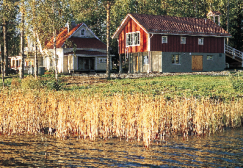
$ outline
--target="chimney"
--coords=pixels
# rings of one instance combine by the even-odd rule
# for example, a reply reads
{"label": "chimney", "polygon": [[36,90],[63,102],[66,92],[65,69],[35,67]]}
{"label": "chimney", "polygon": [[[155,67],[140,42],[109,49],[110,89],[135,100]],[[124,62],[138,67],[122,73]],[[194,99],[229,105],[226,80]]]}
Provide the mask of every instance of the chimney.
{"label": "chimney", "polygon": [[71,24],[71,28],[73,28],[77,26],[74,20],[73,22],[72,20]]}
{"label": "chimney", "polygon": [[69,32],[69,22],[67,20],[66,26],[68,30],[68,34]]}

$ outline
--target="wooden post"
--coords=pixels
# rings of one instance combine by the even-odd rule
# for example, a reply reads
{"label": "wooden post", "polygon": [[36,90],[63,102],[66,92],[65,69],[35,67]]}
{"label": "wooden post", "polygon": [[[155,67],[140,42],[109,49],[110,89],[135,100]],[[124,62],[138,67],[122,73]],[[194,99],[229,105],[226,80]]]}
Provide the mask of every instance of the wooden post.
{"label": "wooden post", "polygon": [[120,53],[119,56],[119,73],[122,73],[122,57]]}
{"label": "wooden post", "polygon": [[128,73],[131,73],[130,60],[130,55],[131,54],[127,53],[128,57]]}
{"label": "wooden post", "polygon": [[[227,31],[229,34],[229,0],[227,2]],[[229,38],[227,36],[227,45],[229,45]]]}
{"label": "wooden post", "polygon": [[220,27],[220,15],[218,15],[218,24]]}
{"label": "wooden post", "polygon": [[140,53],[138,53],[138,59],[137,57],[138,61],[138,73],[140,73],[140,64],[139,63]]}
{"label": "wooden post", "polygon": [[242,57],[241,55],[242,63],[242,68],[243,66],[243,52],[241,53]]}

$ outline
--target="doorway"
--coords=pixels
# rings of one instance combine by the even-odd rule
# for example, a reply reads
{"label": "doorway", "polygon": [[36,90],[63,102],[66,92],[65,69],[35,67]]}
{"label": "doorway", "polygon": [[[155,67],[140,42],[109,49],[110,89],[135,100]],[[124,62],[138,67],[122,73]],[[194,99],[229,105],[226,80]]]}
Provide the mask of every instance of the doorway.
{"label": "doorway", "polygon": [[78,57],[78,70],[94,70],[95,64],[95,58],[93,57]]}
{"label": "doorway", "polygon": [[194,55],[193,57],[192,55],[192,71],[203,71],[203,56]]}
{"label": "doorway", "polygon": [[139,65],[138,60],[138,56],[135,57],[136,60],[135,65],[135,69],[137,73],[138,71],[138,63]]}

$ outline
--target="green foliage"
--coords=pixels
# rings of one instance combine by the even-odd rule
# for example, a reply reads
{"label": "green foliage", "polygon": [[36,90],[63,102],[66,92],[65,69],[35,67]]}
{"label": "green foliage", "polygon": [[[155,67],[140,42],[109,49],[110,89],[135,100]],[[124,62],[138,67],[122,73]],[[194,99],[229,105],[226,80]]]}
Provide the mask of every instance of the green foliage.
{"label": "green foliage", "polygon": [[[0,1],[0,44],[3,48],[4,44],[3,37],[3,31],[2,24],[5,23],[6,23],[7,33],[6,31],[7,35],[8,43],[7,42],[8,54],[9,56],[13,56],[19,54],[19,44],[20,46],[19,38],[19,34],[16,30],[18,24],[18,20],[16,18],[19,9],[18,5],[18,1],[20,0],[6,0],[4,1]],[[0,56],[1,58],[1,54]]]}
{"label": "green foliage", "polygon": [[232,81],[232,85],[236,92],[243,93],[243,72],[238,72],[232,75],[230,75],[230,80]]}
{"label": "green foliage", "polygon": [[60,81],[57,81],[54,79],[46,81],[45,82],[43,81],[42,80],[43,84],[42,82],[43,86],[44,87],[45,87],[50,90],[54,90],[59,91],[61,89],[62,85]]}
{"label": "green foliage", "polygon": [[24,89],[41,89],[42,87],[42,82],[40,80],[36,79],[35,78],[31,76],[27,76],[27,77],[21,80],[21,88]]}
{"label": "green foliage", "polygon": [[[20,81],[19,80],[20,84],[20,88],[22,89],[42,89],[53,90],[57,91],[61,89],[64,84],[60,81],[56,81],[54,77],[44,77],[36,79],[35,78],[31,76],[28,76]],[[12,89],[12,85],[15,88],[19,88],[17,84],[17,87],[16,84],[12,84],[11,86]],[[15,79],[13,79],[12,82],[15,81]],[[13,82],[15,83],[17,82]]]}
{"label": "green foliage", "polygon": [[[108,81],[105,83],[101,83],[93,85],[86,84],[79,86],[72,87],[72,91],[79,90],[80,94],[91,94],[103,93],[104,96],[108,96],[111,94],[123,93],[125,94],[144,94],[156,96],[163,96],[171,99],[176,96],[177,97],[189,97],[193,96],[198,98],[207,97],[211,97],[212,99],[229,100],[233,97],[237,98],[243,96],[241,82],[242,84],[242,80],[238,81],[237,85],[232,85],[232,81],[231,77],[227,76],[217,76],[195,75],[179,75],[177,76],[167,76],[150,78],[130,79],[116,79]],[[64,90],[68,90],[68,88],[63,86]],[[238,86],[238,89],[235,88]]]}

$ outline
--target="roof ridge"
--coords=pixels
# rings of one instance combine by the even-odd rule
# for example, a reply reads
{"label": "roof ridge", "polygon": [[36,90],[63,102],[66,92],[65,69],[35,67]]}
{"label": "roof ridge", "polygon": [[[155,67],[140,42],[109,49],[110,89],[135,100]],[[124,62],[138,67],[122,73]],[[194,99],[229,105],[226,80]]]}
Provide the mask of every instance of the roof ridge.
{"label": "roof ridge", "polygon": [[[205,35],[226,36],[231,36],[230,34],[221,27],[214,22],[213,22],[209,19],[205,18],[187,17],[172,16],[166,15],[152,15],[148,14],[130,13],[131,16],[141,25],[150,33],[161,33],[163,34],[167,32],[167,34],[173,33],[182,34],[182,32],[188,32],[185,34],[192,35]],[[115,33],[115,36],[117,33],[118,29]]]}

